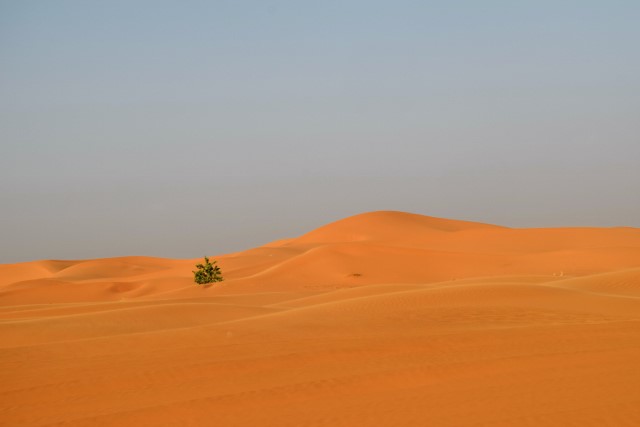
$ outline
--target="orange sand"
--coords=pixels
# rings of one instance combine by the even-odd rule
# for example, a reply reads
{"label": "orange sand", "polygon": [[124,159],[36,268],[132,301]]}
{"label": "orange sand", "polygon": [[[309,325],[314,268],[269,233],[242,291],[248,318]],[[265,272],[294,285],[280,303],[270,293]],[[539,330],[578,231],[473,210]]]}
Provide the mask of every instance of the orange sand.
{"label": "orange sand", "polygon": [[640,426],[640,228],[515,229],[394,212],[375,212],[347,218],[301,236],[243,252],[217,257],[227,281],[207,288],[193,285],[191,271],[197,261],[134,257],[76,261],[42,261],[0,266],[0,426],[392,426]]}

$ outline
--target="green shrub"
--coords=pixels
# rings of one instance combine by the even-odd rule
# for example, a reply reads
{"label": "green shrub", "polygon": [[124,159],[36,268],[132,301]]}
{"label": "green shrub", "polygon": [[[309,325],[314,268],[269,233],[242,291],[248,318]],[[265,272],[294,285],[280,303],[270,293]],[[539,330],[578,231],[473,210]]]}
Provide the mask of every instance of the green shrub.
{"label": "green shrub", "polygon": [[216,265],[216,261],[210,262],[208,257],[206,255],[204,258],[204,264],[196,264],[197,270],[193,271],[194,275],[194,279],[195,283],[202,285],[217,282],[223,281],[222,273],[221,272],[220,267]]}

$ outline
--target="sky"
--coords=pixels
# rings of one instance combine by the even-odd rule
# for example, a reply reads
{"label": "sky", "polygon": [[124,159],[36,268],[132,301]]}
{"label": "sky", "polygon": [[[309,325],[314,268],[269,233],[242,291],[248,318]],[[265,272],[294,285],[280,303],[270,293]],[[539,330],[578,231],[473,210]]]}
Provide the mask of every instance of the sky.
{"label": "sky", "polygon": [[300,1],[66,1],[0,0],[0,264],[43,259],[74,259],[134,255],[189,258],[233,252],[298,235],[346,216],[377,210],[395,210],[517,227],[585,226],[640,226],[640,3],[636,1]]}

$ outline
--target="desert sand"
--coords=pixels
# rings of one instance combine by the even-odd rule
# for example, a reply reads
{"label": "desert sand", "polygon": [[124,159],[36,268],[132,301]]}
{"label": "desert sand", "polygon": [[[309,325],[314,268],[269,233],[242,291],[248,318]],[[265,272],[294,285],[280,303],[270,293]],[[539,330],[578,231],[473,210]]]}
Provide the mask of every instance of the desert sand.
{"label": "desert sand", "polygon": [[300,236],[238,253],[216,256],[226,281],[207,287],[194,285],[192,270],[199,259],[185,260],[133,257],[70,261],[42,261],[0,265],[0,426],[403,426],[640,426],[640,229],[626,227],[518,229],[396,212],[372,212],[343,219]]}

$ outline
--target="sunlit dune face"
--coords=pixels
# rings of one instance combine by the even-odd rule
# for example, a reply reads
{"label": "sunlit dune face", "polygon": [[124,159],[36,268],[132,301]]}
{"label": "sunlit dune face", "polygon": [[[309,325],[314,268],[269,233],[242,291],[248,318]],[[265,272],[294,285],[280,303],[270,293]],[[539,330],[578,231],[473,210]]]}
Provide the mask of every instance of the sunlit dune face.
{"label": "sunlit dune face", "polygon": [[70,261],[41,261],[0,266],[0,424],[15,426],[67,425],[72,426],[206,425],[241,426],[463,426],[566,425],[640,426],[640,248],[640,230],[632,228],[579,228],[517,229],[395,212],[372,212],[338,221],[297,237],[235,254],[216,256],[225,280],[205,287],[192,282],[196,261],[133,257]]}

